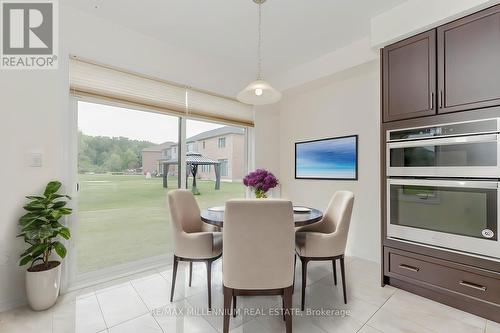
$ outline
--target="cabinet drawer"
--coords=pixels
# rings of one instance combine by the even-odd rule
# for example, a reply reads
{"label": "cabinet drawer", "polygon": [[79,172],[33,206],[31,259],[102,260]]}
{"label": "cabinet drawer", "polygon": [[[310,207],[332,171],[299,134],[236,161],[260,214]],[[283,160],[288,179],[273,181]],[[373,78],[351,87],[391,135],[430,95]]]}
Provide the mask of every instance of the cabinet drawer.
{"label": "cabinet drawer", "polygon": [[484,273],[481,269],[453,263],[438,259],[430,258],[427,261],[425,257],[416,254],[399,251],[386,248],[385,252],[386,261],[385,266],[386,275],[398,278],[404,277],[427,283],[456,292],[494,303],[500,304],[500,274],[493,272]]}

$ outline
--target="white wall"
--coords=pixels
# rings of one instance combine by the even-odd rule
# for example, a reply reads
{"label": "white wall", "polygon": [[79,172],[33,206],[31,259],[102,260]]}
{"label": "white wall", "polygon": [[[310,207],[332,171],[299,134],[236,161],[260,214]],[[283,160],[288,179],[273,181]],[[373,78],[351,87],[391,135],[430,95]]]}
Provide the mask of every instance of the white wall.
{"label": "white wall", "polygon": [[293,68],[286,72],[274,77],[270,77],[270,81],[280,90],[286,90],[316,80],[323,78],[370,61],[377,59],[379,55],[377,50],[371,48],[370,42],[370,38],[367,36],[357,40],[342,48],[326,54],[318,58]]}
{"label": "white wall", "polygon": [[[379,61],[373,61],[339,73],[329,78],[296,88],[286,93],[283,99],[278,106],[280,113],[279,125],[280,141],[279,147],[280,157],[280,171],[278,175],[282,186],[282,196],[290,199],[295,203],[324,209],[334,192],[338,190],[349,190],[355,192],[355,201],[348,244],[348,254],[374,261],[380,261],[380,253],[379,150]],[[348,135],[359,134],[359,181],[298,180],[294,179],[294,143],[298,141]]]}
{"label": "white wall", "polygon": [[254,144],[256,152],[255,159],[255,167],[267,169],[275,174],[278,174],[280,170],[280,153],[279,149],[280,133],[280,128],[279,124],[280,120],[280,115],[279,110],[275,107],[278,105],[270,105],[266,106],[260,106],[255,108],[255,115]]}

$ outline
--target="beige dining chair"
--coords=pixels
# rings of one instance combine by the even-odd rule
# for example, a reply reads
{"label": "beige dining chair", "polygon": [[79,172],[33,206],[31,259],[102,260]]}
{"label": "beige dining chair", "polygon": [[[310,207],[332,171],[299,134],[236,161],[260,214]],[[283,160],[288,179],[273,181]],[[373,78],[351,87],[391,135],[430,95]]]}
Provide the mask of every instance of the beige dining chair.
{"label": "beige dining chair", "polygon": [[224,244],[225,248],[223,259],[224,313],[223,332],[228,333],[232,301],[233,317],[236,313],[236,296],[263,295],[281,295],[283,303],[283,313],[287,333],[292,332],[291,310],[293,285],[294,261],[294,229],[293,210],[291,201],[273,199],[255,199],[251,200],[231,200],[226,203],[223,233]]}
{"label": "beige dining chair", "polygon": [[193,262],[205,262],[207,270],[208,304],[209,311],[211,308],[211,267],[213,262],[222,256],[222,234],[218,232],[205,231],[207,230],[200,218],[200,210],[192,193],[188,190],[179,190],[169,192],[168,197],[171,219],[174,250],[173,271],[170,302],[173,302],[177,271],[179,261],[189,262],[189,285],[191,287]]}
{"label": "beige dining chair", "polygon": [[332,261],[334,280],[334,284],[337,285],[336,260],[340,259],[344,303],[347,304],[345,274],[344,256],[347,240],[351,217],[354,200],[354,193],[347,191],[339,191],[334,194],[322,219],[316,223],[306,226],[298,228],[296,232],[296,252],[301,261],[302,267],[302,292],[301,309],[304,310],[305,300],[305,292],[307,276],[307,264],[311,261]]}

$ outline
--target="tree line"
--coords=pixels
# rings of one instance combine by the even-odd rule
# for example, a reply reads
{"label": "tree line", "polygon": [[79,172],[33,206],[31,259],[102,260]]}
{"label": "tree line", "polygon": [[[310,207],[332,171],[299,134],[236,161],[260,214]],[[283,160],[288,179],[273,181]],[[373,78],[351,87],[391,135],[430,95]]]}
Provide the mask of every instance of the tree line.
{"label": "tree line", "polygon": [[155,145],[154,143],[147,141],[131,140],[125,137],[115,137],[93,136],[86,135],[79,131],[79,144],[78,165],[80,173],[91,172],[101,173],[108,172],[120,172],[133,169],[139,169],[142,165],[142,149]]}

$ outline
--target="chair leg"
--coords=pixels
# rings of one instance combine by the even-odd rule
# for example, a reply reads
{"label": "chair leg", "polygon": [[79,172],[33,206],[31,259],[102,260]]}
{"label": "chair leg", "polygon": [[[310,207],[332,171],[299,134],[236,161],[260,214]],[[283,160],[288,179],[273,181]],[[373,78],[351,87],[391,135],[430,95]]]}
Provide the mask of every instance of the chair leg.
{"label": "chair leg", "polygon": [[224,302],[223,309],[224,307],[223,316],[223,333],[228,333],[229,331],[230,316],[231,306],[231,301],[233,294],[233,290],[224,286],[223,288],[224,300],[223,304]]}
{"label": "chair leg", "polygon": [[307,279],[307,266],[308,262],[307,258],[301,257],[300,257],[302,265],[302,293],[301,306],[301,310],[304,311],[305,305],[305,291]]}
{"label": "chair leg", "polygon": [[189,287],[191,287],[192,283],[192,276],[193,262],[191,262],[193,261],[189,262]]}
{"label": "chair leg", "polygon": [[207,260],[206,262],[207,270],[207,279],[208,297],[208,310],[211,311],[211,268],[212,262],[211,260]]}
{"label": "chair leg", "polygon": [[284,303],[284,313],[285,319],[286,333],[292,333],[292,315],[291,311],[292,305],[292,296],[293,286],[291,287],[285,288],[284,293],[284,299],[283,297]]}
{"label": "chair leg", "polygon": [[173,270],[172,280],[171,287],[171,293],[170,302],[174,301],[173,300],[174,292],[175,287],[176,279],[178,264],[178,257],[174,255]]}
{"label": "chair leg", "polygon": [[347,304],[346,289],[345,271],[344,257],[342,256],[340,259],[341,272],[342,280],[343,293],[344,299],[344,303]]}
{"label": "chair leg", "polygon": [[232,298],[232,303],[233,313],[233,317],[236,317],[236,296],[233,295]]}
{"label": "chair leg", "polygon": [[292,293],[294,293],[295,285],[295,274],[296,276],[295,272],[296,268],[297,254],[294,254],[294,270],[293,279],[293,283],[292,287],[293,287]]}
{"label": "chair leg", "polygon": [[283,320],[286,321],[286,320],[285,311],[286,313],[285,306],[285,297],[283,293],[282,300],[282,306]]}
{"label": "chair leg", "polygon": [[337,285],[337,279],[336,264],[336,259],[334,259],[332,260],[333,274],[334,280],[334,284]]}

